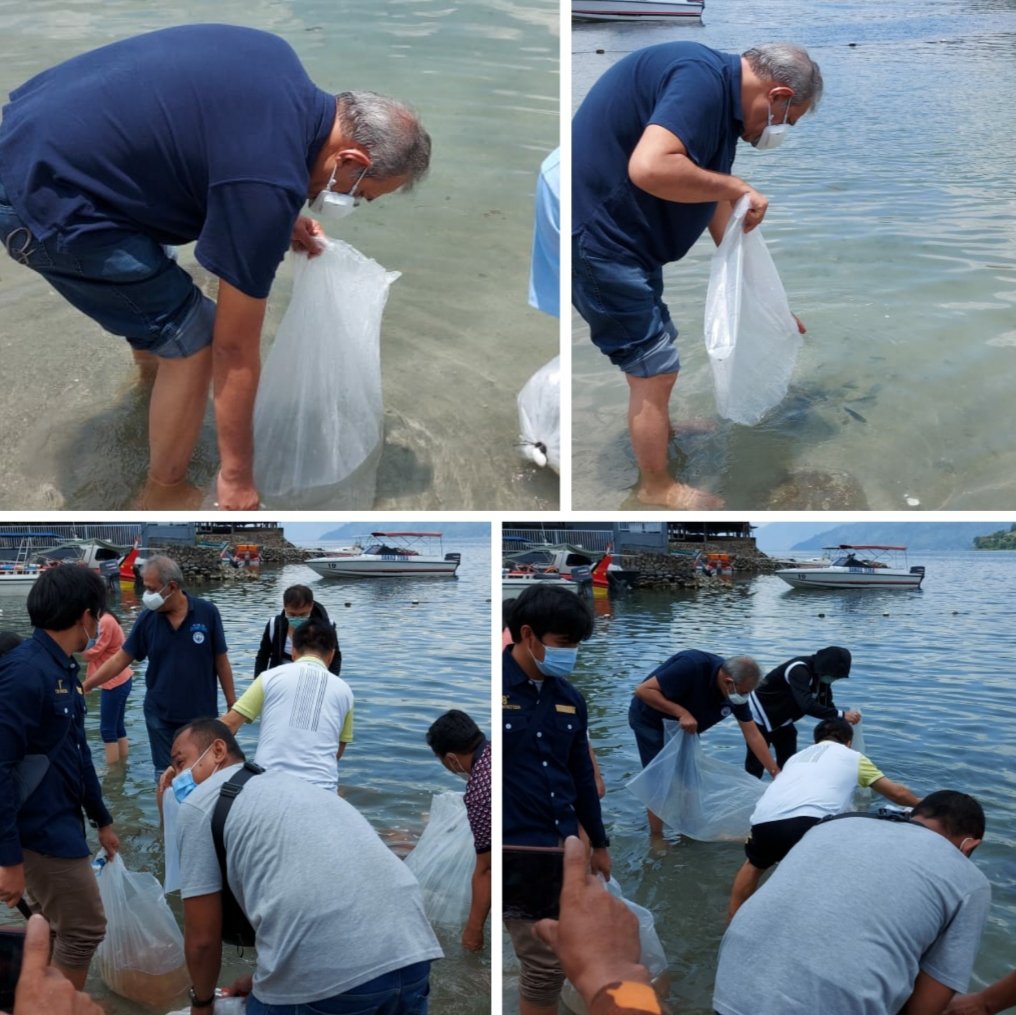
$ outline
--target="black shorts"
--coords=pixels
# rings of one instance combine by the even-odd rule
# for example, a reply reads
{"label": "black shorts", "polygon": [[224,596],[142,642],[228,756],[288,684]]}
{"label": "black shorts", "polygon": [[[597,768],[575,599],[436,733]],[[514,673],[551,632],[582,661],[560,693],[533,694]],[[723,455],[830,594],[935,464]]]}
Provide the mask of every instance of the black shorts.
{"label": "black shorts", "polygon": [[749,862],[761,870],[765,870],[782,860],[811,827],[820,822],[821,818],[810,816],[802,816],[753,825],[745,845],[745,853]]}

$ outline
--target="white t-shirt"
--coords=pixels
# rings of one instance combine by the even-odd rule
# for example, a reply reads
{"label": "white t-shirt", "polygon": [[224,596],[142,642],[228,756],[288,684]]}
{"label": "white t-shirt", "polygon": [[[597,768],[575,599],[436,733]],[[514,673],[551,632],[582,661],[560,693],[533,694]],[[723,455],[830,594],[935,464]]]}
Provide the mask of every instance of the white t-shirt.
{"label": "white t-shirt", "polygon": [[255,762],[270,771],[284,771],[335,793],[338,784],[336,756],[343,728],[353,707],[353,694],[348,684],[341,678],[329,672],[323,662],[311,656],[304,656],[300,660],[288,663],[262,673],[234,705],[234,709],[250,721],[262,715]]}
{"label": "white t-shirt", "polygon": [[792,756],[760,799],[751,818],[751,825],[803,816],[823,817],[848,810],[855,787],[868,787],[884,775],[865,756],[835,741],[828,740],[811,746]]}

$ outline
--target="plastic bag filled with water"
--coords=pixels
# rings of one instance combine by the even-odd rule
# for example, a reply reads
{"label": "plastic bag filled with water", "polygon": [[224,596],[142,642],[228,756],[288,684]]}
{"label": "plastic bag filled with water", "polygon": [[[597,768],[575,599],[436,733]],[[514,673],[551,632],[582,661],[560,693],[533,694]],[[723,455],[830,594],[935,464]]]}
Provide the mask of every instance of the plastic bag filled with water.
{"label": "plastic bag filled with water", "polygon": [[662,750],[644,770],[627,784],[627,788],[650,810],[674,831],[696,840],[713,841],[743,840],[749,832],[751,815],[766,786],[741,768],[709,757],[703,750],[699,736],[682,731],[676,721],[664,720],[666,743]]}
{"label": "plastic bag filled with water", "polygon": [[464,923],[468,917],[471,903],[471,880],[476,861],[474,843],[462,794],[450,791],[434,795],[428,823],[417,845],[405,860],[420,884],[425,912],[431,924],[456,927]]}
{"label": "plastic bag filled with water", "polygon": [[517,397],[521,449],[523,457],[541,467],[548,467],[558,474],[560,470],[560,356],[545,365],[528,380]]}
{"label": "plastic bag filled with water", "polygon": [[344,242],[328,240],[319,256],[294,255],[294,278],[292,296],[261,374],[254,412],[254,479],[266,506],[281,508],[371,509],[375,494],[377,469],[383,442],[383,410],[380,359],[380,327],[390,285],[399,275],[385,269]]}
{"label": "plastic bag filled with water", "polygon": [[145,872],[130,872],[118,853],[110,861],[100,855],[93,864],[107,923],[105,936],[95,954],[95,967],[108,988],[119,995],[146,1005],[163,1006],[187,989],[190,982],[183,950],[183,935],[163,895],[163,889],[153,874]]}
{"label": "plastic bag filled with water", "polygon": [[746,234],[742,228],[749,201],[745,195],[736,204],[720,244],[713,256],[705,309],[705,340],[713,375],[717,411],[722,417],[746,425],[754,425],[785,396],[802,341],[778,274],[758,227]]}

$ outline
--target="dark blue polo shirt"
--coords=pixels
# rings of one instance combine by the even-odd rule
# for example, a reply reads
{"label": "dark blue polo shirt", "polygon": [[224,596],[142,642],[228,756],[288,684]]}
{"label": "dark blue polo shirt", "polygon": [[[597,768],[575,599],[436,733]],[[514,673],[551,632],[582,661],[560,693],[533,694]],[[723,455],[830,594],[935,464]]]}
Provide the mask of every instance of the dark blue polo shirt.
{"label": "dark blue polo shirt", "polygon": [[573,158],[572,185],[573,232],[586,251],[611,257],[621,250],[649,271],[683,257],[710,223],[716,202],[688,204],[657,199],[633,185],[627,173],[630,156],[648,125],[662,126],[682,140],[692,161],[701,168],[729,174],[734,161],[736,145],[743,130],[741,99],[741,64],[739,55],[718,52],[696,42],[669,42],[634,51],[609,68],[591,88],[574,117],[572,129]]}
{"label": "dark blue polo shirt", "polygon": [[[752,717],[748,704],[732,705],[716,686],[716,678],[724,657],[697,650],[685,650],[675,654],[650,673],[641,683],[655,677],[665,698],[686,709],[695,717],[698,725],[698,732],[702,733],[731,714],[741,722],[751,721]],[[653,708],[637,698],[633,698],[633,707],[645,722],[662,731],[662,719],[674,719],[672,715]]]}
{"label": "dark blue polo shirt", "polygon": [[596,848],[608,845],[588,747],[586,702],[580,692],[566,680],[546,676],[537,689],[512,657],[510,645],[503,651],[503,747],[502,807],[503,843],[511,845],[557,845],[567,835],[577,835],[580,822]]}
{"label": "dark blue polo shirt", "polygon": [[[67,860],[89,856],[90,849],[85,837],[83,812],[100,827],[113,822],[103,800],[85,736],[84,720],[86,706],[78,675],[79,666],[45,632],[38,630],[29,638],[0,658],[0,867],[22,863],[22,848]],[[37,788],[18,810],[19,792],[14,775],[18,764],[27,754],[45,754],[51,763]]]}
{"label": "dark blue polo shirt", "polygon": [[122,649],[134,659],[140,661],[147,659],[145,710],[167,723],[183,725],[196,718],[219,716],[215,657],[228,652],[220,614],[214,603],[188,594],[188,613],[176,630],[162,612],[145,610],[139,615]]}
{"label": "dark blue polo shirt", "polygon": [[335,123],[336,98],[313,85],[289,44],[270,33],[226,25],[186,25],[129,38],[75,57],[38,75],[11,93],[0,127],[0,175],[15,211],[41,240],[56,235],[70,251],[86,244],[113,245],[126,234],[144,233],[163,245],[197,241],[195,256],[202,266],[253,298],[266,297],[308,190],[309,169]]}

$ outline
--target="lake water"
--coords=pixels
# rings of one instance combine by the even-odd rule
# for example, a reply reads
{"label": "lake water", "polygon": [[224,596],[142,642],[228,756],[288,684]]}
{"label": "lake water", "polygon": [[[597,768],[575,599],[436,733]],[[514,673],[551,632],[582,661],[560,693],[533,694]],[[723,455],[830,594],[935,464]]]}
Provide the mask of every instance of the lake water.
{"label": "lake water", "polygon": [[[1011,859],[1016,840],[1016,743],[1012,732],[1016,714],[1011,675],[1016,638],[1011,619],[1011,600],[1016,587],[1016,554],[997,552],[911,554],[911,564],[926,564],[928,574],[922,591],[797,591],[772,575],[739,580],[720,590],[685,594],[637,593],[615,600],[596,600],[596,630],[580,648],[575,679],[589,706],[590,736],[608,786],[603,806],[616,876],[626,895],[652,910],[673,978],[670,999],[673,1011],[709,1014],[718,945],[723,932],[731,882],[744,857],[741,845],[675,840],[665,856],[650,857],[644,808],[624,786],[641,768],[626,714],[633,687],[669,655],[686,648],[755,656],[765,672],[786,659],[832,644],[846,645],[854,655],[851,677],[836,686],[836,702],[863,711],[867,752],[888,777],[904,782],[918,794],[951,787],[974,794],[986,809],[988,831],[973,860],[993,884],[992,908],[974,972],[977,986],[995,980],[1012,969],[1012,942],[1016,937],[1016,876]],[[706,753],[740,766],[745,745],[736,724],[725,721],[702,736]],[[504,1010],[515,1004],[515,977],[506,976]],[[799,744],[811,743],[812,720],[800,722]]]}
{"label": "lake water", "polygon": [[[853,0],[827,4],[719,0],[706,4],[703,26],[573,26],[573,102],[575,107],[604,69],[632,50],[679,37],[735,53],[765,41],[793,40],[805,46],[822,67],[826,91],[817,112],[801,121],[780,151],[760,153],[741,143],[733,170],[771,199],[762,229],[794,310],[809,327],[787,398],[753,429],[721,421],[716,431],[672,446],[672,466],[682,479],[721,495],[730,509],[972,510],[1006,508],[1016,489],[1015,415],[1008,382],[1016,355],[1016,191],[1010,179],[1016,140],[1005,115],[1016,101],[1016,4],[1011,0],[976,0],[957,8],[906,0],[880,6]],[[618,372],[589,342],[587,328],[575,314],[573,332],[573,506],[586,509],[638,508],[629,491],[638,476],[626,430],[627,387]],[[707,233],[683,261],[665,269],[666,298],[679,329],[682,369],[671,404],[674,420],[715,416],[712,380],[703,341],[703,311],[713,245]]]}
{"label": "lake water", "polygon": [[[518,454],[516,394],[532,374],[559,351],[559,322],[527,306],[535,183],[540,163],[559,137],[559,21],[557,0],[485,0],[453,6],[436,0],[223,0],[213,6],[193,0],[163,4],[38,0],[30,5],[0,0],[0,98],[35,73],[80,52],[122,37],[181,23],[214,20],[270,30],[292,43],[313,80],[330,91],[367,88],[401,98],[415,106],[434,141],[430,176],[410,194],[363,205],[335,234],[402,276],[392,287],[381,332],[386,434],[375,509],[550,509],[558,505],[557,476],[524,463]],[[130,507],[144,476],[147,460],[147,396],[136,388],[128,346],[73,310],[34,274],[4,258],[0,262],[0,352],[4,385],[31,394],[0,404],[0,473],[6,476],[0,509],[105,509]],[[269,302],[262,349],[266,355],[291,292],[291,265],[283,263]],[[213,481],[218,457],[209,412],[190,478],[203,488]],[[210,281],[185,247],[180,261],[203,286]]]}
{"label": "lake water", "polygon": [[[449,708],[462,708],[489,733],[490,697],[490,551],[488,539],[446,540],[445,549],[463,553],[457,578],[329,582],[301,564],[263,571],[260,581],[195,587],[190,590],[215,602],[221,611],[238,693],[249,685],[265,623],[281,609],[283,589],[294,583],[308,584],[337,624],[343,656],[342,675],[357,697],[355,735],[339,766],[341,794],[361,811],[383,838],[401,854],[421,835],[433,793],[462,790],[463,784],[437,762],[423,738],[431,722]],[[152,768],[143,716],[144,665],[137,667],[126,717],[131,753],[127,767],[106,773],[98,727],[98,693],[90,695],[86,727],[107,804],[114,817],[127,867],[163,873],[163,844],[154,798]],[[485,1015],[490,1009],[490,955],[465,953],[459,945],[458,932],[437,930],[447,957],[433,966],[432,1009],[451,1015]],[[0,595],[0,628],[30,634],[22,595]],[[108,992],[93,969],[87,989],[111,1011],[125,1015],[140,1008]],[[139,596],[126,586],[113,607],[127,631],[141,607]],[[220,983],[226,984],[252,966],[225,946]],[[238,738],[250,755],[256,747],[258,724],[244,725]],[[180,898],[174,893],[169,901],[182,921]],[[0,920],[17,922],[4,908]]]}

